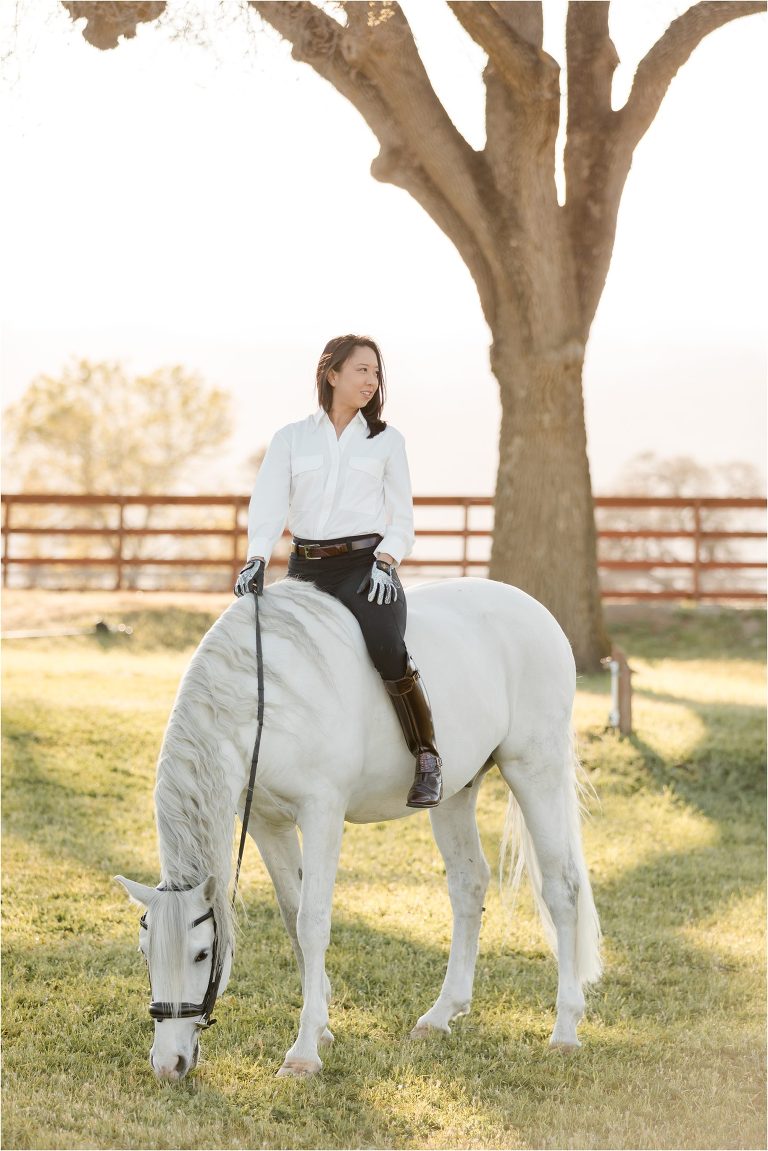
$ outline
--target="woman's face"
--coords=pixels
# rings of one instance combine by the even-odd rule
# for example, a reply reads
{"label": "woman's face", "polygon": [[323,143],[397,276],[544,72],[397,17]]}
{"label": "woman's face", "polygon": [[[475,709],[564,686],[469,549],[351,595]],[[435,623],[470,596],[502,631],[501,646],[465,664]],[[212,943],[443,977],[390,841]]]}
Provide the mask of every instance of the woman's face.
{"label": "woman's face", "polygon": [[377,356],[373,349],[366,346],[356,346],[340,368],[329,372],[328,380],[334,390],[333,406],[337,408],[350,407],[361,410],[370,401],[379,385],[379,373]]}

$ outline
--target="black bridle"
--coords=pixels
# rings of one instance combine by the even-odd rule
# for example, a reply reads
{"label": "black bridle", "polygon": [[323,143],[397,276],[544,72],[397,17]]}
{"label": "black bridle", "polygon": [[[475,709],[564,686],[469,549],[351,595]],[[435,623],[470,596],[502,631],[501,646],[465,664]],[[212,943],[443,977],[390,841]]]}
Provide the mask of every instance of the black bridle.
{"label": "black bridle", "polygon": [[[162,1021],[173,1018],[193,1018],[200,1017],[200,1022],[196,1025],[201,1029],[211,1026],[217,1021],[211,1016],[217,997],[223,971],[223,963],[220,953],[214,912],[212,906],[207,912],[193,921],[191,927],[195,927],[209,919],[212,919],[214,932],[209,980],[203,1000],[197,1004],[185,1001],[176,1004],[166,1001],[150,1001],[149,1012],[154,1021]],[[140,925],[147,930],[146,912],[141,918]]]}
{"label": "black bridle", "polygon": [[[156,1021],[180,1018],[199,1018],[196,1026],[201,1030],[212,1026],[216,1021],[211,1015],[215,1005],[222,977],[225,958],[221,950],[214,910],[212,906],[189,926],[193,928],[211,918],[213,922],[213,940],[209,980],[203,1000],[197,1004],[189,1002],[173,1003],[165,1001],[151,1001],[149,1007],[150,1016]],[[251,807],[263,725],[264,709],[264,679],[258,593],[254,590],[258,697],[257,730],[251,763],[248,788],[244,811],[231,904],[235,903]],[[146,911],[140,919],[141,928],[148,929]],[[192,890],[175,888],[165,885],[157,890]]]}

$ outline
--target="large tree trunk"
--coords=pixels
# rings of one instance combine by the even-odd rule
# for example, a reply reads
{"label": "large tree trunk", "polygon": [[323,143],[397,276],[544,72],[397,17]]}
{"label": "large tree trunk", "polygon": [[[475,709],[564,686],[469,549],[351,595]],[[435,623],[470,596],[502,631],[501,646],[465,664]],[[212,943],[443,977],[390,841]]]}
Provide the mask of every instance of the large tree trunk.
{"label": "large tree trunk", "polygon": [[609,641],[604,629],[596,567],[596,542],[581,385],[583,355],[575,344],[573,353],[522,361],[508,345],[495,340],[492,349],[492,366],[500,387],[502,411],[495,507],[495,524],[490,577],[512,583],[535,596],[551,611],[565,629],[580,670],[595,669],[609,650]]}
{"label": "large tree trunk", "polygon": [[[558,199],[554,175],[554,152],[559,120],[558,67],[542,53],[543,18],[540,4],[519,3],[496,8],[503,25],[486,29],[493,36],[505,29],[519,38],[520,48],[538,53],[528,61],[533,73],[524,85],[509,85],[501,70],[504,61],[490,59],[485,69],[487,141],[485,155],[497,198],[498,261],[494,265],[494,291],[479,294],[492,333],[491,366],[499,386],[502,411],[490,576],[521,587],[547,606],[566,632],[580,670],[595,670],[608,650],[597,578],[596,538],[586,441],[581,381],[586,339],[571,237]],[[471,23],[472,11],[491,17],[493,10],[472,5],[459,10],[460,20]]]}

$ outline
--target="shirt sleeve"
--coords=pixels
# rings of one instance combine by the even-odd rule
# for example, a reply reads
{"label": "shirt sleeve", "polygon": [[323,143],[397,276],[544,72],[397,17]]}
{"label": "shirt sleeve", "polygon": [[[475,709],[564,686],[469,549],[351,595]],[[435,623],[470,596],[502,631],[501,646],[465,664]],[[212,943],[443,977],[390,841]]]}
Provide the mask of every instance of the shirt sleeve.
{"label": "shirt sleeve", "polygon": [[415,544],[412,490],[404,438],[396,432],[396,442],[394,448],[386,462],[384,474],[384,489],[387,524],[384,536],[375,553],[389,553],[398,564],[412,551]]}
{"label": "shirt sleeve", "polygon": [[291,473],[291,454],[289,438],[281,430],[273,437],[259,470],[249,505],[248,520],[248,557],[263,556],[266,565],[269,561],[274,547],[284,530],[289,508]]}

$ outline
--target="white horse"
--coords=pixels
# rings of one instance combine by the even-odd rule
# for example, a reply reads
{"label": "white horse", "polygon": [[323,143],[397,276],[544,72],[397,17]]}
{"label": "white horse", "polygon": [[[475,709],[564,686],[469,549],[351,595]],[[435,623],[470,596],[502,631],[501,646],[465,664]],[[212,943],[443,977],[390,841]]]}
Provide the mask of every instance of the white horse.
{"label": "white horse", "polygon": [[[450,1022],[470,1009],[483,902],[490,874],[480,843],[474,813],[481,777],[494,762],[511,790],[504,837],[518,858],[517,879],[526,864],[546,933],[558,960],[557,1018],[550,1042],[559,1047],[579,1047],[576,1029],[585,1007],[583,987],[600,976],[600,930],[581,844],[579,790],[571,727],[576,672],[568,640],[548,610],[521,590],[489,580],[466,578],[423,585],[408,592],[407,645],[428,686],[443,765],[445,799],[429,816],[445,864],[454,922],[447,972],[438,999],[415,1024],[413,1036],[450,1031]],[[328,1026],[331,989],[325,970],[334,884],[345,819],[359,824],[415,815],[405,804],[414,766],[381,680],[369,659],[358,624],[345,607],[309,583],[286,579],[267,588],[260,602],[266,684],[264,725],[249,830],[268,869],[299,966],[303,992],[299,1031],[277,1075],[308,1075],[323,1067],[317,1048],[334,1040]],[[181,682],[159,757],[155,798],[162,878],[158,889],[116,877],[146,910],[139,944],[149,963],[155,1031],[150,1060],[158,1079],[179,1080],[197,1063],[199,1030],[207,1024],[214,995],[227,985],[234,949],[234,924],[228,889],[231,874],[234,813],[242,814],[256,729],[257,687],[253,599],[235,600],[203,638]]]}

